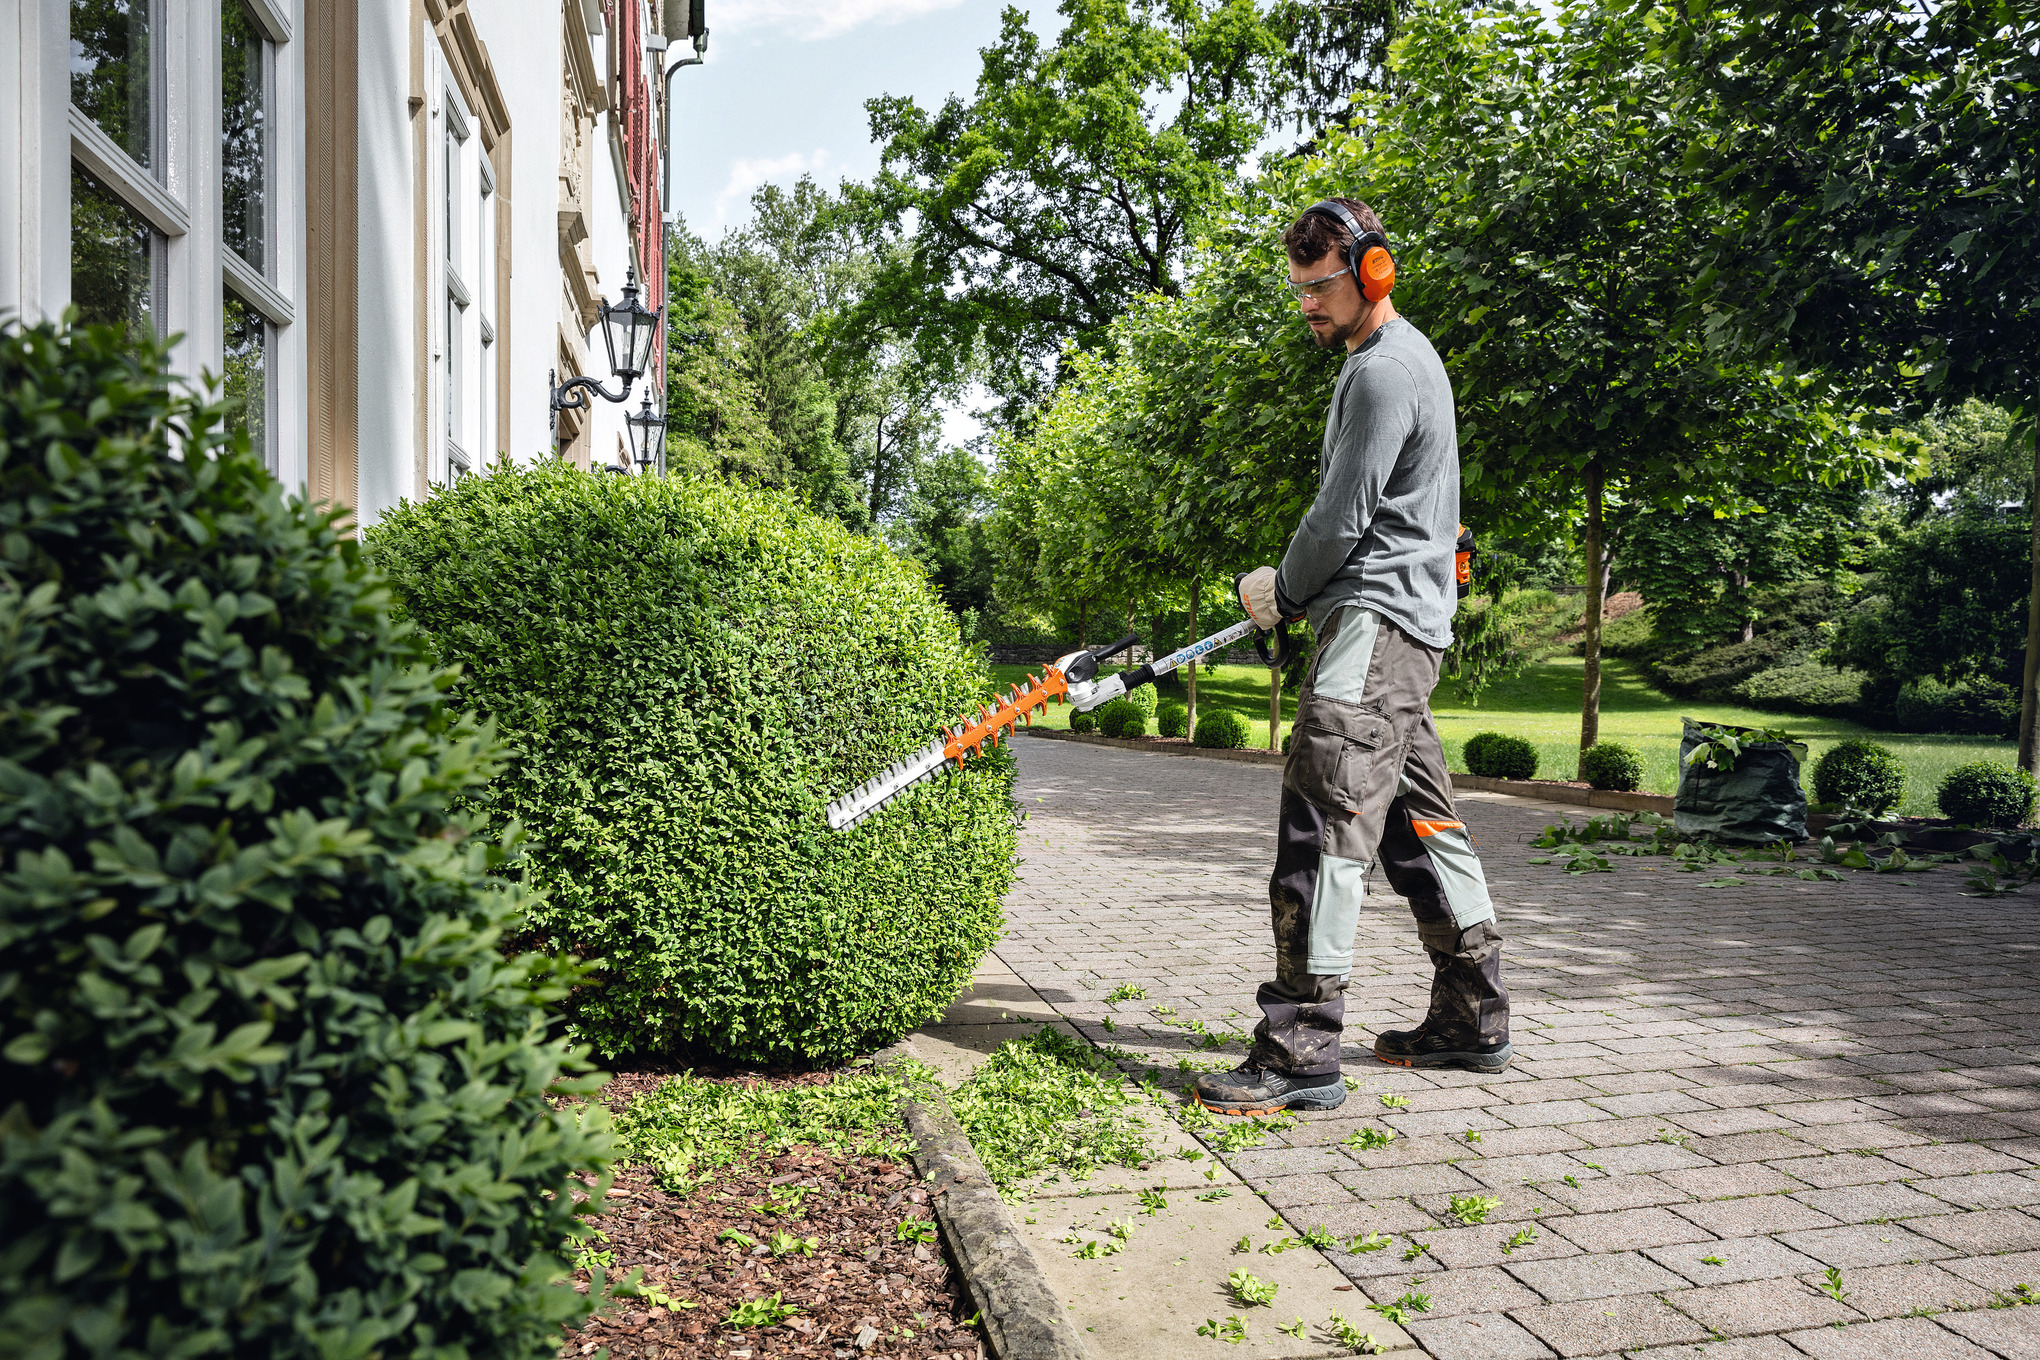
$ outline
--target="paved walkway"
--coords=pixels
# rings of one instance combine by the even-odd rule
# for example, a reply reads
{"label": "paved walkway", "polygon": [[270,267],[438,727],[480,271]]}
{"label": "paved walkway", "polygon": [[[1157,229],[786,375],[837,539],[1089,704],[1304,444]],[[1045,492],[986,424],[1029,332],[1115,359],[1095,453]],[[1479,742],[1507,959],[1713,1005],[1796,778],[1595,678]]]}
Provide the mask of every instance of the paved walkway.
{"label": "paved walkway", "polygon": [[[1779,878],[1714,889],[1658,860],[1617,859],[1615,873],[1572,877],[1527,862],[1526,842],[1560,813],[1507,800],[1467,797],[1461,811],[1478,836],[1506,935],[1517,1064],[1500,1078],[1404,1072],[1372,1061],[1370,1032],[1422,1016],[1429,976],[1403,901],[1383,895],[1362,918],[1348,1008],[1347,1075],[1362,1082],[1344,1106],[1226,1160],[1297,1227],[1395,1234],[1389,1250],[1330,1258],[1375,1303],[1427,1292],[1408,1330],[1438,1360],[1637,1355],[1738,1360],[2040,1356],[2040,1307],[2002,1306],[2040,1283],[2039,899],[1971,900],[1953,870],[1817,884]],[[1256,1016],[1251,999],[1268,961],[1266,887],[1279,782],[1277,769],[1019,739],[1024,863],[998,956],[1081,1032],[1170,1069],[1232,1058]],[[1452,1216],[1453,1196],[1499,1197],[1485,1224],[1462,1227]],[[1365,1124],[1397,1133],[1388,1146],[1364,1152],[1343,1143]],[[1121,983],[1146,987],[1145,1000],[1106,1001]],[[1840,1271],[1841,1302],[1820,1290],[1830,1266]]]}

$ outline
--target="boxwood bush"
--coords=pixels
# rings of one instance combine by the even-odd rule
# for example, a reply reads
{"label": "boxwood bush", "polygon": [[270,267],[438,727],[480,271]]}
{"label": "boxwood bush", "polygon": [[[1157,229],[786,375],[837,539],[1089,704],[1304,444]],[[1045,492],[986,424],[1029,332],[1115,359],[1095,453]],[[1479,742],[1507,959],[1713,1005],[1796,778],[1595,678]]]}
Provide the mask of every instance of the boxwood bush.
{"label": "boxwood bush", "polygon": [[1229,709],[1217,708],[1200,712],[1193,742],[1195,746],[1208,749],[1240,749],[1246,746],[1250,733],[1250,724],[1241,714]]}
{"label": "boxwood bush", "polygon": [[1474,734],[1465,741],[1462,754],[1469,773],[1482,777],[1527,780],[1535,776],[1538,763],[1538,754],[1535,747],[1526,739],[1498,732],[1489,731]]}
{"label": "boxwood bush", "polygon": [[1905,773],[1899,760],[1888,748],[1863,738],[1847,738],[1827,750],[1815,763],[1813,774],[1815,799],[1822,804],[1845,806],[1880,817],[1901,801],[1905,791]]}
{"label": "boxwood bush", "polygon": [[602,961],[599,984],[578,990],[570,1003],[576,1030],[605,1053],[707,1051],[744,1061],[835,1060],[897,1038],[940,1012],[966,982],[999,931],[1001,896],[1011,881],[1016,820],[1010,758],[1003,749],[961,774],[939,775],[846,833],[826,828],[823,805],[926,742],[990,693],[989,679],[921,571],[882,544],[803,510],[792,497],[679,478],[596,477],[550,463],[466,479],[423,504],[400,506],[368,539],[405,612],[461,675],[453,695],[491,718],[516,749],[504,772],[470,801],[473,815],[492,828],[520,822],[535,835],[529,878],[546,899],[533,914],[531,941]]}
{"label": "boxwood bush", "polygon": [[1187,732],[1187,706],[1181,702],[1170,700],[1159,703],[1155,712],[1156,730],[1159,736],[1180,738]]}
{"label": "boxwood bush", "polygon": [[1592,787],[1599,790],[1629,792],[1637,790],[1642,782],[1644,771],[1641,754],[1633,748],[1616,742],[1601,742],[1581,754],[1579,770],[1581,777]]}
{"label": "boxwood bush", "polygon": [[285,497],[244,443],[222,448],[221,409],[172,393],[160,352],[111,330],[39,328],[0,334],[0,748],[0,946],[0,1352],[12,1356],[549,1357],[590,1300],[565,1286],[557,1249],[572,1219],[571,1177],[607,1160],[605,1121],[553,1110],[547,1093],[593,1089],[578,1052],[551,1031],[574,969],[566,960],[501,954],[527,903],[507,881],[513,838],[463,834],[448,805],[493,768],[495,742],[445,704],[450,679],[390,617],[386,590],[326,515]]}
{"label": "boxwood bush", "polygon": [[1146,716],[1139,707],[1124,697],[1110,701],[1097,710],[1098,732],[1109,737],[1130,737],[1144,735]]}
{"label": "boxwood bush", "polygon": [[1938,804],[1943,814],[1958,824],[1997,828],[2013,828],[2023,825],[2032,815],[2036,799],[2036,781],[2027,771],[1985,759],[1956,767],[1945,776],[1938,790]]}
{"label": "boxwood bush", "polygon": [[1087,711],[1071,711],[1068,730],[1074,733],[1094,733],[1099,730],[1100,710]]}

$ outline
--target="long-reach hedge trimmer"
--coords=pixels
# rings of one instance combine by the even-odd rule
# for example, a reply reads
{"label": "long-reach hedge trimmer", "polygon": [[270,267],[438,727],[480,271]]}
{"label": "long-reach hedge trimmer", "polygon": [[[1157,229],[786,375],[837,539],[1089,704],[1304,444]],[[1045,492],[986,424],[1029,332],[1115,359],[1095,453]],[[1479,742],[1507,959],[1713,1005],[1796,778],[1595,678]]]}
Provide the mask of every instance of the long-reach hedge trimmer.
{"label": "long-reach hedge trimmer", "polygon": [[[1045,713],[1049,702],[1067,700],[1079,712],[1087,712],[1194,661],[1252,635],[1260,658],[1271,667],[1286,664],[1291,652],[1286,626],[1261,630],[1248,618],[1170,654],[1124,672],[1097,679],[1099,663],[1136,643],[1131,634],[1111,644],[1067,654],[1045,668],[1042,678],[1028,677],[1025,686],[1011,686],[1007,695],[951,728],[944,728],[936,739],[826,806],[827,823],[834,830],[847,830],[902,793],[973,756],[982,756],[987,742],[994,746],[1020,721],[1030,724],[1035,713]],[[1271,632],[1277,645],[1269,649]]]}

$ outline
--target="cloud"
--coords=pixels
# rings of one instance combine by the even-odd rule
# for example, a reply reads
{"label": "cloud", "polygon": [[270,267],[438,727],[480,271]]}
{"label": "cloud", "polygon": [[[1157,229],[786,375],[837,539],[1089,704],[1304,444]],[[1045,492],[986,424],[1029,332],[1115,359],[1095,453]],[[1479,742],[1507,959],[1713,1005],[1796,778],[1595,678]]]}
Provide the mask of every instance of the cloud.
{"label": "cloud", "polygon": [[956,7],[963,0],[719,0],[710,7],[711,28],[728,34],[768,28],[805,41],[832,38],[868,24],[891,24]]}
{"label": "cloud", "polygon": [[734,160],[728,180],[714,201],[715,223],[717,227],[729,226],[732,211],[747,212],[751,194],[762,185],[774,182],[790,182],[802,174],[820,171],[830,158],[825,147],[806,153],[796,152],[776,157]]}

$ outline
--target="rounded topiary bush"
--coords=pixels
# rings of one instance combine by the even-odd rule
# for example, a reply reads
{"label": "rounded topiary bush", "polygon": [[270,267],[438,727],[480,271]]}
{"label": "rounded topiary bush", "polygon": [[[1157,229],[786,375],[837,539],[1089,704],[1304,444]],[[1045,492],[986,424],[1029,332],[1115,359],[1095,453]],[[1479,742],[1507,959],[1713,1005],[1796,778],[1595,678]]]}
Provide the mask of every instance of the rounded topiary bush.
{"label": "rounded topiary bush", "polygon": [[462,833],[448,806],[492,770],[499,748],[445,703],[450,679],[389,616],[387,591],[326,514],[285,496],[246,446],[222,448],[220,409],[172,395],[158,352],[108,329],[0,334],[0,629],[9,640],[0,685],[0,1085],[0,1190],[9,1229],[0,1260],[0,1350],[13,1355],[332,1357],[382,1355],[553,1357],[563,1323],[588,1315],[592,1299],[553,1283],[579,1173],[608,1160],[603,1117],[553,1110],[548,1093],[591,1089],[578,1053],[550,1031],[575,969],[563,959],[502,954],[528,902],[503,876],[515,854],[507,838]]}
{"label": "rounded topiary bush", "polygon": [[2036,799],[2036,785],[2032,776],[2022,769],[1985,760],[1956,767],[1945,776],[1938,790],[1938,804],[1943,814],[1958,824],[2011,829],[2024,824],[2032,815]]}
{"label": "rounded topiary bush", "polygon": [[1813,774],[1815,799],[1822,804],[1845,806],[1880,817],[1901,801],[1905,791],[1905,770],[1890,749],[1862,738],[1848,738],[1825,751],[1815,763]]}
{"label": "rounded topiary bush", "polygon": [[1145,715],[1140,708],[1123,697],[1108,702],[1096,710],[1098,730],[1101,734],[1110,737],[1140,736],[1145,731]]}
{"label": "rounded topiary bush", "polygon": [[1199,714],[1193,745],[1207,749],[1240,749],[1246,746],[1251,730],[1247,720],[1235,711],[1227,709],[1212,709]]}
{"label": "rounded topiary bush", "polygon": [[599,985],[577,991],[570,1005],[575,1029],[605,1053],[705,1050],[746,1061],[834,1060],[890,1041],[941,1012],[995,939],[1012,870],[1016,820],[1006,751],[920,785],[847,833],[826,828],[824,804],[930,741],[990,692],[986,674],[920,569],[878,542],[804,510],[791,496],[680,478],[593,476],[550,462],[464,479],[422,504],[400,506],[369,537],[371,555],[390,575],[400,606],[462,675],[452,694],[492,718],[516,754],[472,808],[491,827],[518,821],[535,834],[529,879],[545,896],[532,918],[532,941],[604,961]]}
{"label": "rounded topiary bush", "polygon": [[1470,774],[1483,777],[1522,780],[1532,779],[1537,771],[1538,755],[1535,747],[1525,739],[1498,732],[1482,732],[1470,737],[1463,748],[1463,758]]}
{"label": "rounded topiary bush", "polygon": [[1099,710],[1071,711],[1068,730],[1074,733],[1093,733],[1099,730]]}
{"label": "rounded topiary bush", "polygon": [[1173,700],[1159,703],[1155,713],[1156,731],[1161,737],[1183,738],[1187,730],[1187,705]]}
{"label": "rounded topiary bush", "polygon": [[[1602,742],[1582,753],[1579,767],[1580,775],[1592,788],[1608,791],[1632,792],[1641,787],[1644,771],[1642,757],[1634,748],[1615,742]],[[1532,768],[1534,773],[1534,750]]]}

